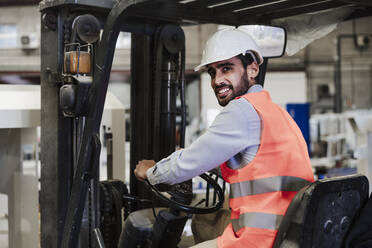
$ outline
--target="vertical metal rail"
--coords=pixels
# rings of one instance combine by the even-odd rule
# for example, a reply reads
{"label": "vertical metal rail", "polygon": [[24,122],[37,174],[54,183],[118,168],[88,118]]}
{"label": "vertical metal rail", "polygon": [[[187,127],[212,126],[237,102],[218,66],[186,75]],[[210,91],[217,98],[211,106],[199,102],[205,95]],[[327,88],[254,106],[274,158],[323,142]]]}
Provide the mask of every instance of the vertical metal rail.
{"label": "vertical metal rail", "polygon": [[341,44],[343,39],[351,38],[355,38],[355,35],[339,35],[337,38],[337,58],[335,72],[335,77],[334,84],[335,88],[334,107],[334,112],[336,113],[340,113],[343,111],[342,94],[342,77],[341,73],[342,67],[341,69],[342,57],[341,52],[342,48]]}
{"label": "vertical metal rail", "polygon": [[163,60],[158,62],[161,63],[161,93],[158,100],[160,101],[160,122],[159,129],[153,131],[159,134],[158,140],[154,140],[154,149],[158,148],[158,152],[154,154],[156,159],[159,160],[167,156],[175,151],[176,145],[176,98],[178,90],[177,77],[177,63],[176,56],[171,55],[163,49]]}
{"label": "vertical metal rail", "polygon": [[160,38],[162,29],[162,27],[158,27],[154,35],[154,41],[153,48],[154,52],[153,63],[154,68],[153,69],[153,81],[152,85],[153,95],[152,94],[153,113],[152,118],[153,122],[153,126],[150,135],[152,135],[152,157],[155,161],[159,161],[161,158],[160,152],[161,146],[160,144],[155,144],[156,141],[160,140],[162,130],[161,129],[161,111],[162,105],[161,101],[162,97],[162,74],[163,60],[167,59],[166,54],[163,54],[163,45]]}
{"label": "vertical metal rail", "polygon": [[[138,161],[145,159],[151,159],[153,156],[151,145],[153,141],[151,135],[153,127],[153,107],[152,98],[153,92],[152,88],[153,74],[153,36],[132,33],[131,50],[131,74],[132,78],[131,87],[131,95],[130,130],[131,134],[130,145],[130,193],[141,198],[151,199],[151,194],[143,187],[143,183],[137,180],[134,174],[134,170]],[[138,209],[137,206],[133,206],[134,209]]]}
{"label": "vertical metal rail", "polygon": [[110,73],[112,65],[116,42],[121,26],[121,22],[125,21],[125,10],[130,6],[134,4],[138,4],[146,1],[142,0],[133,0],[131,1],[120,1],[114,6],[109,14],[105,24],[101,39],[97,48],[93,73],[93,81],[89,92],[88,109],[89,114],[86,118],[81,147],[79,154],[78,162],[68,206],[63,232],[63,236],[61,246],[64,248],[73,248],[77,246],[82,217],[87,193],[88,186],[93,175],[96,170],[94,167],[99,159],[100,145],[98,136],[106,95]]}
{"label": "vertical metal rail", "polygon": [[55,29],[47,27],[47,25],[42,18],[41,33],[41,125],[41,160],[42,164],[41,169],[41,189],[39,198],[41,219],[41,236],[40,241],[41,247],[55,248],[60,247],[65,216],[67,211],[68,200],[71,190],[72,160],[72,147],[71,140],[65,137],[72,137],[72,124],[70,119],[64,118],[59,108],[59,90],[61,83],[59,76],[62,70],[63,52],[63,37],[64,33],[63,24],[65,10],[63,9],[56,14],[44,13],[43,17],[51,14],[50,18],[55,19],[56,25]]}
{"label": "vertical metal rail", "polygon": [[337,57],[335,75],[334,84],[335,88],[334,107],[334,112],[337,113],[341,113],[342,111],[342,99],[341,74],[341,42],[342,38],[339,36],[338,35],[337,42]]}
{"label": "vertical metal rail", "polygon": [[180,89],[182,89],[182,83],[184,63],[182,60],[182,50],[184,53],[185,39],[183,31],[180,27],[172,24],[164,26],[159,30],[157,40],[156,63],[158,67],[156,71],[156,75],[154,84],[156,88],[155,91],[159,94],[156,95],[154,104],[156,108],[154,135],[154,154],[156,159],[162,159],[175,151],[176,145],[176,121],[177,109],[176,107],[177,95]]}
{"label": "vertical metal rail", "polygon": [[179,51],[172,52],[167,49],[167,34],[175,31],[172,29],[174,25],[168,25],[158,28],[155,37],[155,60],[154,81],[153,85],[154,97],[153,95],[154,117],[154,126],[152,131],[153,135],[153,158],[157,161],[165,157],[174,152],[176,145],[176,103],[178,88]]}
{"label": "vertical metal rail", "polygon": [[[151,195],[146,189],[143,184],[136,179],[133,172],[138,161],[144,159],[153,159],[157,161],[169,155],[175,150],[176,144],[176,104],[177,94],[180,87],[179,82],[183,75],[180,76],[180,52],[180,48],[184,47],[184,35],[182,29],[174,25],[167,25],[159,27],[154,27],[152,35],[147,36],[136,34],[132,34],[132,49],[131,58],[132,74],[131,97],[131,170],[130,193],[139,197],[151,199]],[[143,204],[134,208],[137,209],[145,207]]]}
{"label": "vertical metal rail", "polygon": [[180,128],[181,134],[180,147],[183,148],[185,147],[185,142],[186,118],[186,109],[185,90],[185,48],[183,48],[181,52],[181,56],[180,61],[181,59],[180,68],[180,90],[181,110],[181,130]]}
{"label": "vertical metal rail", "polygon": [[[155,94],[154,99],[154,127],[153,131],[154,137],[153,143],[154,157],[156,161],[168,156],[176,150],[176,126],[177,106],[177,94],[181,94],[182,123],[181,132],[181,139],[180,146],[184,147],[185,120],[186,116],[185,109],[184,87],[185,51],[185,38],[183,30],[179,26],[172,24],[162,26],[158,31],[156,39],[156,56],[155,60],[156,68],[155,72],[154,89]],[[183,183],[185,188],[192,190],[192,183],[190,179],[189,181]]]}

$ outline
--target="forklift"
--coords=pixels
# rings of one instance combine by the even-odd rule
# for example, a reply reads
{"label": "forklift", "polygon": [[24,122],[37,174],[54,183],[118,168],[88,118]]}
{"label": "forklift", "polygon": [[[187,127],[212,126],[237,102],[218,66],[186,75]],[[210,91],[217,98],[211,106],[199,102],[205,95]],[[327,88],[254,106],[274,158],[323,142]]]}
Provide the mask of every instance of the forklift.
{"label": "forklift", "polygon": [[[158,161],[176,150],[176,117],[181,116],[181,147],[184,147],[186,119],[185,86],[185,35],[181,26],[210,23],[235,26],[251,24],[269,24],[275,19],[350,6],[355,10],[346,18],[354,18],[371,15],[372,5],[367,1],[360,0],[302,1],[289,0],[283,1],[157,0],[45,0],[40,3],[41,19],[41,185],[40,197],[41,227],[41,247],[55,248],[86,247],[177,247],[184,227],[191,214],[211,213],[221,208],[224,200],[224,184],[218,183],[220,179],[217,173],[203,174],[202,178],[213,191],[213,202],[209,202],[209,190],[202,202],[192,203],[193,195],[190,181],[173,186],[159,185],[155,186],[138,181],[133,174],[137,162],[145,158],[151,158]],[[346,177],[321,180],[301,190],[293,200],[279,229],[274,247],[351,247],[366,231],[356,227],[367,218],[361,218],[369,205],[368,179],[360,174]],[[99,182],[99,159],[101,147],[99,132],[117,39],[120,32],[131,32],[131,41],[130,174],[129,189],[121,180]],[[269,56],[265,56],[261,68],[260,82],[264,82]],[[181,107],[177,108],[177,97],[180,97]]]}

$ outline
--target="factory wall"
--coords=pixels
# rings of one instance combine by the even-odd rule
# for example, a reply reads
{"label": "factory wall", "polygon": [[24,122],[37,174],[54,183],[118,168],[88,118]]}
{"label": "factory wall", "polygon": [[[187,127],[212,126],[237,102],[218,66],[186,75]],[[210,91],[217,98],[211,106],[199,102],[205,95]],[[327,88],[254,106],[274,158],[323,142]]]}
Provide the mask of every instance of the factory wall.
{"label": "factory wall", "polygon": [[[0,49],[0,72],[8,71],[39,71],[40,65],[40,14],[38,6],[19,6],[15,7],[0,7],[0,25],[15,25],[17,33],[17,46],[13,48]],[[216,25],[204,25],[200,26],[189,26],[183,28],[187,39],[186,43],[187,57],[187,68],[190,69],[194,67],[200,60],[202,47],[211,32],[214,32]],[[128,34],[119,36],[117,48],[115,52],[113,70],[129,70],[130,66],[130,37]],[[21,45],[21,36],[25,35],[31,37],[34,42],[30,45]]]}
{"label": "factory wall", "polygon": [[[344,109],[368,108],[372,106],[371,90],[372,90],[371,74],[372,62],[370,58],[372,54],[370,42],[357,46],[354,39],[348,38],[337,39],[340,35],[361,34],[371,34],[369,24],[372,18],[368,17],[340,23],[336,29],[325,37],[313,42],[293,56],[284,56],[283,58],[270,60],[268,70],[278,72],[301,71],[306,73],[307,101],[314,103],[318,100],[317,92],[320,85],[328,85],[331,96],[335,90],[334,85],[336,73],[337,57],[337,42],[340,41],[342,49],[341,55],[342,83],[342,98]],[[0,7],[0,25],[9,24],[15,25],[17,30],[17,48],[0,49],[0,72],[38,72],[40,67],[40,14],[38,6]],[[183,26],[186,36],[186,45],[187,55],[186,60],[188,73],[192,73],[193,67],[198,64],[201,58],[201,52],[208,37],[217,29],[217,25]],[[126,34],[121,36],[118,42],[125,42],[115,53],[113,71],[120,72],[128,72],[130,67],[130,36]],[[30,36],[33,40],[32,44],[21,45],[21,36]]]}
{"label": "factory wall", "polygon": [[[371,40],[372,31],[370,28],[371,17],[366,17],[340,23],[335,30],[326,36],[311,43],[292,57],[286,56],[279,59],[272,59],[269,63],[269,70],[281,71],[302,70],[306,72],[308,86],[308,101],[315,103],[318,99],[317,89],[319,85],[328,85],[332,95],[335,91],[334,85],[336,74],[337,59],[341,58],[341,64],[342,76],[341,74],[343,108],[346,110],[372,107],[371,90],[371,76],[372,62],[371,58],[372,52]],[[359,37],[358,42],[350,37],[337,38],[343,36],[351,35],[356,33]],[[337,50],[338,41],[341,46],[341,53],[338,57]]]}
{"label": "factory wall", "polygon": [[[23,7],[0,7],[0,25],[15,25],[17,34],[17,42],[16,47],[10,48],[0,48],[0,71],[40,71],[40,51],[39,47],[40,43],[40,13],[37,6],[27,6]],[[21,36],[29,36],[32,44],[22,46],[21,41]]]}

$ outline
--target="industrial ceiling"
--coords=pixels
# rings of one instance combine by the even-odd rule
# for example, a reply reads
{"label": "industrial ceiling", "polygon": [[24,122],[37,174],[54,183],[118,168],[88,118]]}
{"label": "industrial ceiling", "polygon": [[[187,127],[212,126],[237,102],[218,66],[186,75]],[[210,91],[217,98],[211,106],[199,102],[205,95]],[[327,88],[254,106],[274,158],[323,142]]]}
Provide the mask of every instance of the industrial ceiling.
{"label": "industrial ceiling", "polygon": [[[349,18],[354,18],[372,15],[372,1],[366,0],[252,0],[248,1],[244,0],[152,0],[137,5],[133,7],[133,13],[138,16],[150,16],[156,19],[165,19],[165,17],[170,21],[174,21],[184,23],[190,22],[205,23],[222,23],[232,25],[246,23],[269,23],[274,19],[309,13],[332,9],[339,7],[348,7],[357,9]],[[0,0],[0,6],[34,5],[39,3],[39,0]],[[41,6],[50,4],[55,5],[59,2],[63,5],[67,3],[84,5],[90,2],[97,2],[97,0],[76,0],[72,1],[66,0],[45,0]],[[105,2],[112,2],[112,7],[116,1],[106,1]]]}

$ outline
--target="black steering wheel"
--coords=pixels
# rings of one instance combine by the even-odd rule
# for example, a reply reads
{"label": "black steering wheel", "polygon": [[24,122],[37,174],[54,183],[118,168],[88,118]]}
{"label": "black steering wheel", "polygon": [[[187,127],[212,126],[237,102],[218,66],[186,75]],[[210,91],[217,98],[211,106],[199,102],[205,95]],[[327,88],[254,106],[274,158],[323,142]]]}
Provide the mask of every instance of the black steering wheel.
{"label": "black steering wheel", "polygon": [[[176,189],[172,186],[171,190],[163,190],[157,185],[152,185],[146,180],[144,181],[145,185],[149,190],[153,192],[155,196],[161,200],[167,205],[171,208],[182,211],[187,213],[196,214],[206,214],[214,212],[221,208],[223,204],[224,200],[224,196],[223,191],[219,185],[216,181],[212,179],[213,178],[205,173],[199,176],[204,180],[210,185],[211,185],[214,190],[217,194],[218,199],[214,205],[210,206],[203,207],[199,206],[191,206],[190,204],[186,204],[185,201],[181,200],[182,197],[174,197],[177,195],[177,191],[183,191],[184,188],[175,186]],[[162,192],[167,192],[169,196],[165,196]],[[184,194],[184,192],[179,192],[180,194]],[[199,205],[201,204],[196,204]]]}

